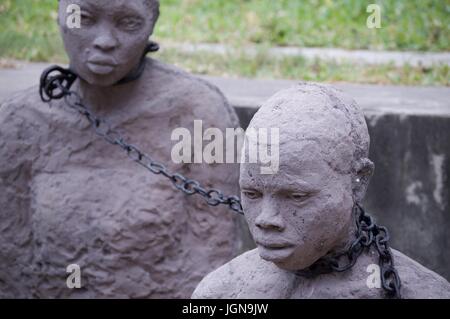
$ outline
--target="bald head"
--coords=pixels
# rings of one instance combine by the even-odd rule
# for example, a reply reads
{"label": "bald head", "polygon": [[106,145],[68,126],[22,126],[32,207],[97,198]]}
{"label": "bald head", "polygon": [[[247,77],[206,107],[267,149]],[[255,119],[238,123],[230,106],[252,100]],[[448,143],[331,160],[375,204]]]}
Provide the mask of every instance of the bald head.
{"label": "bald head", "polygon": [[368,157],[370,140],[366,123],[362,112],[358,107],[353,99],[341,92],[328,86],[312,83],[301,83],[301,84],[279,92],[266,101],[256,114],[250,123],[250,127],[259,128],[276,127],[280,128],[280,148],[289,149],[296,156],[296,145],[308,143],[319,144],[314,147],[322,153],[325,160],[335,169],[347,173],[351,170],[356,170],[354,163]]}
{"label": "bald head", "polygon": [[151,11],[152,15],[153,18],[154,16],[155,21],[159,18],[160,12],[159,7],[160,9],[160,5],[159,0],[144,0],[145,4],[148,6]]}
{"label": "bald head", "polygon": [[261,165],[257,163],[241,163],[240,180],[243,209],[261,258],[273,262],[279,267],[289,270],[304,269],[329,252],[346,238],[354,225],[352,207],[363,199],[373,170],[373,163],[367,158],[369,149],[369,136],[364,117],[353,100],[335,89],[320,84],[301,84],[279,92],[270,98],[256,113],[250,124],[250,128],[258,129],[279,128],[279,170],[271,175],[259,174],[258,169]]}

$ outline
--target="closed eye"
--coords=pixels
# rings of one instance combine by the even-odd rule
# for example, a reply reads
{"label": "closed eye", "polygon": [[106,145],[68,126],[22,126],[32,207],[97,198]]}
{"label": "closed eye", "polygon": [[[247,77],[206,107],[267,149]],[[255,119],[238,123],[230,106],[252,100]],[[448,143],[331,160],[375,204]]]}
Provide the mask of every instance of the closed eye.
{"label": "closed eye", "polygon": [[300,192],[290,193],[289,198],[290,198],[295,201],[300,202],[305,200],[310,197],[310,194],[308,193]]}
{"label": "closed eye", "polygon": [[262,194],[259,192],[255,190],[251,190],[245,189],[247,190],[242,190],[242,194],[247,198],[250,199],[257,199],[262,197]]}
{"label": "closed eye", "polygon": [[87,26],[91,25],[95,23],[95,19],[91,14],[84,12],[82,13],[81,14],[81,23],[86,26]]}
{"label": "closed eye", "polygon": [[140,18],[132,17],[127,17],[119,20],[118,25],[125,30],[129,31],[133,31],[139,29],[142,25],[142,21]]}

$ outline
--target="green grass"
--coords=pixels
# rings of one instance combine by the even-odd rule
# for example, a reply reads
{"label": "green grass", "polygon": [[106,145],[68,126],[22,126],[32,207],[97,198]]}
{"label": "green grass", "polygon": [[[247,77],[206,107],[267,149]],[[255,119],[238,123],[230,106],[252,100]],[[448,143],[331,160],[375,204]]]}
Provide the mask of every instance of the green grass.
{"label": "green grass", "polygon": [[[449,85],[449,66],[435,66],[431,68],[409,67],[397,68],[391,65],[373,66],[359,66],[320,61],[307,61],[296,58],[271,59],[264,53],[264,48],[283,45],[349,48],[347,49],[368,49],[450,51],[450,0],[387,0],[383,1],[345,0],[210,0],[162,0],[162,14],[155,33],[155,39],[174,42],[198,42],[221,43],[235,47],[256,43],[262,51],[257,57],[238,55],[225,57],[211,54],[189,55],[166,49],[157,55],[162,59],[197,73],[254,77],[301,79],[319,81],[344,81],[370,83]],[[56,24],[57,0],[0,0],[0,58],[40,61],[67,62]],[[374,1],[382,6],[382,29],[368,29],[366,25],[366,6]]]}
{"label": "green grass", "polygon": [[65,54],[58,32],[56,23],[57,7],[57,0],[0,0],[0,57],[36,61],[59,61],[64,58]]}
{"label": "green grass", "polygon": [[[281,46],[289,45],[323,47],[338,47],[352,49],[422,50],[433,51],[450,50],[450,0],[442,0],[311,0],[305,1],[297,0],[164,0],[162,20],[156,34],[164,38],[171,38],[178,41],[214,42],[238,44],[249,43],[268,43]],[[370,3],[379,3],[382,9],[382,29],[367,29],[366,24],[367,16],[366,9]]]}

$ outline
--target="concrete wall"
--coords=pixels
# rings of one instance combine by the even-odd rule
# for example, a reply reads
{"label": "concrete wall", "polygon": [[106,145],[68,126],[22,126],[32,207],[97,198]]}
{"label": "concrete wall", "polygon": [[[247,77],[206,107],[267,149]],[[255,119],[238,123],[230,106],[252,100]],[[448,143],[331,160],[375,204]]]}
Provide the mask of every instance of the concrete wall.
{"label": "concrete wall", "polygon": [[376,116],[368,115],[369,130],[372,141],[370,156],[376,165],[375,172],[368,191],[366,206],[382,225],[386,225],[392,234],[392,245],[450,280],[450,193],[449,189],[450,177],[450,117],[414,115],[402,116],[395,114],[385,114]]}

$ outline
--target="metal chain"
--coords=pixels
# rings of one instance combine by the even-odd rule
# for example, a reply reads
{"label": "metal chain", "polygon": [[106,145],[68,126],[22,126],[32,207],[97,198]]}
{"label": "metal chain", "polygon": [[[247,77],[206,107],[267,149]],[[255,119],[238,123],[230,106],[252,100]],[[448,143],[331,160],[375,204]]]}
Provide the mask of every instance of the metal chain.
{"label": "metal chain", "polygon": [[374,245],[379,255],[379,260],[381,283],[383,288],[387,293],[389,297],[401,298],[400,292],[401,284],[400,278],[397,271],[394,266],[392,253],[388,244],[389,238],[389,234],[386,227],[376,225],[371,217],[365,213],[364,209],[356,202],[353,208],[354,217],[356,224],[355,239],[346,251],[329,256],[322,257],[311,266],[306,269],[300,270],[296,272],[297,276],[312,277],[322,274],[329,273],[333,271],[338,272],[343,272],[353,267],[361,253],[366,249]]}
{"label": "metal chain", "polygon": [[40,93],[41,99],[45,102],[64,98],[64,100],[68,106],[86,117],[89,122],[94,129],[96,134],[112,145],[116,145],[124,150],[130,158],[154,174],[164,176],[170,180],[177,189],[190,196],[196,194],[198,194],[204,198],[209,206],[227,205],[233,211],[239,214],[243,215],[243,210],[241,204],[240,198],[236,196],[226,196],[220,190],[203,188],[199,182],[188,178],[178,173],[173,173],[168,170],[165,165],[154,160],[137,147],[127,142],[123,136],[117,131],[105,120],[98,117],[83,103],[81,98],[77,92],[69,90],[77,77],[74,73],[69,70],[56,66],[52,66],[44,71],[41,77],[40,84]]}
{"label": "metal chain", "polygon": [[[226,196],[220,190],[203,188],[199,182],[188,178],[178,173],[171,173],[163,164],[156,161],[135,146],[126,142],[122,135],[117,131],[106,121],[96,116],[83,102],[79,94],[69,89],[78,76],[69,70],[56,66],[51,66],[43,72],[40,82],[40,95],[42,100],[46,102],[63,98],[68,106],[86,117],[97,134],[110,144],[118,146],[124,150],[130,158],[154,174],[164,176],[170,180],[177,189],[190,196],[196,194],[202,196],[209,206],[227,205],[232,211],[244,215],[240,198],[236,196]],[[366,215],[363,209],[358,203],[354,205],[354,215],[357,227],[354,240],[347,251],[331,256],[323,257],[307,269],[295,272],[301,276],[310,277],[334,271],[343,272],[353,267],[363,250],[374,244],[379,254],[379,261],[382,286],[387,292],[389,296],[400,298],[400,290],[401,282],[393,263],[392,253],[388,245],[389,235],[386,228],[375,224],[370,216]],[[343,258],[347,261],[342,262]]]}

